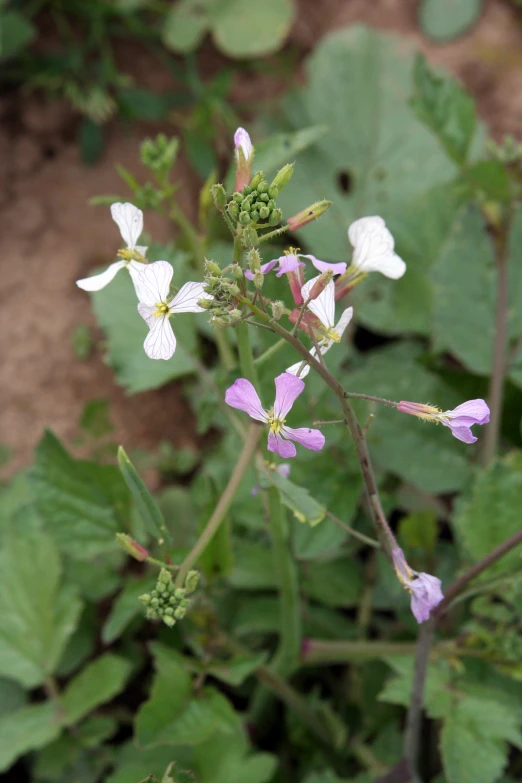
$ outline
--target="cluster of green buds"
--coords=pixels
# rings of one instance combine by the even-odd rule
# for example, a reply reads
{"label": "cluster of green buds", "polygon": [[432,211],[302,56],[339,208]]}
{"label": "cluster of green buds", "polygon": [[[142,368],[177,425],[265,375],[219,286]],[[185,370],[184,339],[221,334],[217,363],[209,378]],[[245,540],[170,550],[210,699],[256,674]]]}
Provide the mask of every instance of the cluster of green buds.
{"label": "cluster of green buds", "polygon": [[[214,261],[205,260],[205,292],[213,296],[212,300],[203,300],[198,303],[210,312],[211,324],[218,327],[227,327],[241,316],[240,311],[236,309],[236,302],[235,298],[241,292],[237,283],[243,276],[243,272],[239,264],[232,264],[223,271]],[[227,276],[227,272],[231,273],[232,277]]]}
{"label": "cluster of green buds", "polygon": [[140,596],[140,600],[146,607],[146,618],[151,619],[160,619],[169,627],[173,627],[177,621],[183,619],[191,601],[186,597],[196,589],[199,578],[198,570],[189,571],[185,579],[184,587],[176,587],[172,579],[172,573],[163,567],[159,574],[157,582],[153,590]]}
{"label": "cluster of green buds", "polygon": [[140,148],[140,156],[143,165],[155,172],[165,172],[170,170],[174,164],[178,153],[179,145],[179,140],[175,137],[168,138],[165,134],[159,133],[154,140],[149,138],[143,141]]}

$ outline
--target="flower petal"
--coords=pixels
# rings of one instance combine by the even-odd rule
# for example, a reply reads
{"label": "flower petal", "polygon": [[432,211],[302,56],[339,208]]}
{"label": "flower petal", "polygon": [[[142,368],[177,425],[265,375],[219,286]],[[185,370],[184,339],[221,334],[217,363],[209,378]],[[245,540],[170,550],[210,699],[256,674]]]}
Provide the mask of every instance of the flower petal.
{"label": "flower petal", "polygon": [[104,272],[76,281],[76,285],[83,290],[88,291],[97,291],[102,289],[110,282],[111,282],[120,269],[122,269],[125,265],[125,261],[117,261],[109,266]]}
{"label": "flower petal", "polygon": [[253,150],[253,146],[249,135],[247,131],[242,127],[238,127],[234,135],[234,141],[236,152],[240,148],[242,149],[245,159],[248,160]]}
{"label": "flower petal", "polygon": [[203,283],[197,282],[187,282],[174,297],[169,306],[172,313],[193,312],[197,313],[204,312],[205,308],[199,307],[198,301],[202,299],[207,300],[212,300],[213,296],[205,292]]}
{"label": "flower petal", "polygon": [[419,624],[429,619],[431,611],[442,601],[444,597],[441,588],[441,580],[436,577],[426,573],[419,573],[415,579],[406,583],[411,592],[411,609],[414,616]]}
{"label": "flower petal", "polygon": [[442,420],[442,424],[450,429],[454,437],[468,444],[475,443],[478,439],[471,431],[469,426],[462,426],[457,425],[450,421]]}
{"label": "flower petal", "polygon": [[268,451],[277,453],[284,458],[291,458],[296,456],[296,449],[292,442],[283,439],[280,434],[269,432],[267,447]]}
{"label": "flower petal", "polygon": [[305,264],[299,260],[298,256],[294,254],[287,254],[282,256],[278,259],[279,263],[279,268],[276,274],[277,277],[281,277],[284,273],[285,274],[296,271],[298,268],[306,266]]}
{"label": "flower petal", "polygon": [[[344,332],[351,320],[353,316],[353,306],[345,309],[340,318],[337,324],[334,329],[341,338]],[[325,353],[325,351],[321,351],[321,353]],[[328,346],[328,348],[332,346]]]}
{"label": "flower petal", "polygon": [[330,263],[319,260],[314,256],[310,254],[306,255],[302,254],[301,257],[311,260],[313,266],[321,272],[332,271],[334,275],[338,275],[346,273],[347,265],[345,262],[335,263]]}
{"label": "flower petal", "polygon": [[288,478],[290,474],[291,470],[291,468],[290,464],[286,463],[282,463],[275,468],[275,472],[277,473],[284,478]]}
{"label": "flower petal", "polygon": [[383,219],[377,216],[359,219],[350,225],[348,232],[348,236],[354,248],[352,264],[361,271],[366,273],[376,271],[390,278],[395,279],[402,277],[406,270],[406,265],[402,259],[394,253],[394,240],[392,234],[386,227]]}
{"label": "flower petal", "polygon": [[138,311],[141,316],[146,322],[151,329],[155,324],[157,318],[158,317],[154,315],[155,311],[155,307],[147,304],[139,303],[137,307]]}
{"label": "flower petal", "polygon": [[145,353],[152,359],[162,359],[167,360],[171,358],[175,351],[176,347],[176,339],[169,320],[168,316],[157,317],[148,334],[144,342]]}
{"label": "flower petal", "polygon": [[139,277],[146,267],[146,265],[140,262],[134,261],[136,260],[132,260],[126,265],[129,273],[133,282],[136,294],[139,299],[139,290],[138,286],[139,282]]}
{"label": "flower petal", "polygon": [[[260,269],[263,274],[266,274],[273,269],[274,266],[278,263],[280,259],[275,259],[271,261],[261,265]],[[244,271],[245,277],[250,280],[254,280],[254,273],[251,272],[250,269]]]}
{"label": "flower petal", "polygon": [[[306,377],[310,370],[310,365],[303,359],[301,360],[285,370],[285,372],[296,376],[302,379]],[[315,352],[315,348],[311,350]],[[312,353],[312,351],[309,352]]]}
{"label": "flower petal", "polygon": [[239,378],[226,390],[225,401],[231,407],[245,411],[250,417],[259,421],[266,422],[268,418],[257,393],[251,382],[243,378]]}
{"label": "flower petal", "polygon": [[[333,328],[335,315],[335,285],[332,279],[320,294],[308,304],[308,308],[321,322],[326,328]],[[307,300],[314,285],[321,275],[319,275],[305,283],[301,290],[303,301]]]}
{"label": "flower petal", "polygon": [[320,430],[307,428],[299,428],[295,429],[284,426],[282,429],[282,434],[287,438],[297,442],[306,448],[312,450],[321,450],[324,446],[325,442],[325,438]]}
{"label": "flower petal", "polygon": [[143,270],[139,276],[136,285],[139,300],[143,303],[153,305],[166,301],[168,295],[170,284],[173,274],[173,267],[166,261],[160,260],[148,265],[144,265]]}
{"label": "flower petal", "polygon": [[490,410],[484,399],[472,399],[461,404],[451,411],[446,412],[452,420],[463,418],[470,419],[473,423],[480,424],[484,424],[489,422],[490,414]]}
{"label": "flower petal", "polygon": [[111,205],[111,216],[118,226],[122,237],[129,248],[135,248],[138,240],[143,230],[143,212],[132,204],[128,202],[124,203],[115,203]]}
{"label": "flower petal", "polygon": [[274,417],[283,420],[292,407],[295,401],[304,389],[305,385],[301,379],[290,373],[284,372],[275,378],[276,393],[274,405]]}

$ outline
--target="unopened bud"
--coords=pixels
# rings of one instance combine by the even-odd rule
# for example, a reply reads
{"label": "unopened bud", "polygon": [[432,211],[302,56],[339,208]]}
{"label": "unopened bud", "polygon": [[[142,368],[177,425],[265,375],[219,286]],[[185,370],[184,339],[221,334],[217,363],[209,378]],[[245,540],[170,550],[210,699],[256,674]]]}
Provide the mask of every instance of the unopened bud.
{"label": "unopened bud", "polygon": [[261,212],[256,209],[257,210],[252,210],[250,213],[251,220],[254,222],[258,222],[261,216]]}
{"label": "unopened bud", "polygon": [[241,211],[239,214],[239,221],[241,225],[247,226],[251,222],[251,218],[249,213],[245,211]]}
{"label": "unopened bud", "polygon": [[213,300],[209,299],[202,299],[197,302],[198,306],[206,310],[207,309],[211,309],[213,305]]}
{"label": "unopened bud", "polygon": [[222,275],[222,271],[218,264],[210,260],[205,259],[205,265],[206,271],[213,275],[217,275],[220,276]]}
{"label": "unopened bud", "polygon": [[174,618],[168,615],[163,615],[162,618],[163,622],[169,627],[173,627],[175,625],[176,621]]}
{"label": "unopened bud", "polygon": [[277,208],[271,212],[269,220],[269,225],[273,227],[277,226],[281,221],[283,216],[281,209]]}
{"label": "unopened bud", "polygon": [[258,185],[262,182],[264,177],[263,172],[257,172],[253,177],[250,183],[250,186],[252,190],[253,190],[257,189]]}
{"label": "unopened bud", "polygon": [[331,202],[327,200],[323,200],[315,203],[288,219],[288,226],[291,231],[296,231],[324,214],[331,204]]}
{"label": "unopened bud", "polygon": [[242,313],[241,312],[239,309],[234,309],[230,311],[230,316],[233,320],[237,320],[240,318],[241,318]]}
{"label": "unopened bud", "polygon": [[170,572],[166,568],[162,568],[159,573],[157,587],[155,588],[159,590],[161,585],[164,585],[165,587],[172,582],[172,577]]}
{"label": "unopened bud", "polygon": [[257,190],[259,194],[266,193],[268,192],[269,187],[268,182],[264,181],[266,180],[261,180],[257,186],[256,187]]}
{"label": "unopened bud", "polygon": [[247,260],[249,267],[250,271],[253,273],[260,269],[261,263],[261,257],[259,253],[256,249],[251,249],[247,255]]}
{"label": "unopened bud", "polygon": [[186,613],[186,610],[182,607],[181,606],[174,610],[174,617],[179,620],[183,619]]}
{"label": "unopened bud", "polygon": [[187,574],[185,581],[185,589],[187,593],[193,593],[196,589],[199,581],[200,573],[196,570],[190,570]]}
{"label": "unopened bud", "polygon": [[232,284],[229,288],[229,292],[231,296],[236,296],[240,293],[240,289],[239,288],[236,284]]}
{"label": "unopened bud", "polygon": [[239,280],[243,278],[243,271],[240,265],[238,264],[232,264],[231,268],[231,272],[235,279]]}
{"label": "unopened bud", "polygon": [[262,272],[260,270],[256,270],[254,274],[253,280],[255,287],[259,289],[262,288],[264,280],[264,276]]}
{"label": "unopened bud", "polygon": [[262,219],[266,219],[270,216],[270,211],[267,206],[263,206],[259,211],[259,217]]}
{"label": "unopened bud", "polygon": [[329,270],[322,273],[312,287],[309,294],[309,299],[312,300],[316,299],[325,289],[328,284],[333,277],[333,273]]}
{"label": "unopened bud", "polygon": [[258,243],[258,235],[256,230],[251,226],[250,226],[243,231],[243,237],[245,244],[249,247],[255,247]]}
{"label": "unopened bud", "polygon": [[271,303],[272,315],[275,320],[280,320],[283,315],[285,310],[285,306],[283,302],[279,300]]}
{"label": "unopened bud", "polygon": [[149,556],[149,552],[128,535],[123,533],[117,533],[116,538],[121,548],[135,559],[142,562]]}
{"label": "unopened bud", "polygon": [[227,202],[227,197],[224,188],[221,184],[214,184],[210,189],[211,194],[213,200],[216,207],[219,211],[223,211],[225,209]]}
{"label": "unopened bud", "polygon": [[[268,192],[271,198],[276,198],[277,194],[287,185],[293,175],[294,167],[294,163],[286,164],[276,175],[271,184]],[[275,195],[273,195],[273,191],[275,191]]]}
{"label": "unopened bud", "polygon": [[235,221],[237,221],[239,216],[239,208],[238,204],[234,202],[230,202],[228,205],[227,210],[231,218]]}

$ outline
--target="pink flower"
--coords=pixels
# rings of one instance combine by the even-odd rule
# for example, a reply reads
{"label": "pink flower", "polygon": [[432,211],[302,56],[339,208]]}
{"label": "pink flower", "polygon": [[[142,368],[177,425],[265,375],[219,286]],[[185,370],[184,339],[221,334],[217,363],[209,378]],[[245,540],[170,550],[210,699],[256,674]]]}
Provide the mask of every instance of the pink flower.
{"label": "pink flower", "polygon": [[482,425],[489,422],[490,414],[489,407],[483,399],[475,399],[463,403],[454,409],[443,412],[432,406],[413,402],[401,401],[396,410],[416,416],[425,420],[440,423],[449,428],[454,436],[458,439],[469,444],[477,441],[470,428],[475,424]]}
{"label": "pink flower", "polygon": [[294,444],[287,441],[294,441],[311,450],[322,450],[326,439],[319,430],[307,428],[294,429],[286,426],[286,417],[298,396],[302,393],[305,385],[301,379],[288,373],[283,373],[275,378],[276,394],[274,405],[269,411],[265,410],[253,385],[247,379],[239,378],[226,390],[225,401],[231,407],[245,411],[255,420],[268,424],[269,428],[268,441],[268,450],[277,453],[284,458],[290,458],[296,456],[296,449]]}
{"label": "pink flower", "polygon": [[[284,274],[293,273],[301,267],[305,267],[305,264],[298,259],[304,258],[308,259],[312,262],[313,266],[321,272],[330,271],[335,275],[344,274],[348,265],[344,262],[336,263],[332,263],[321,261],[314,256],[295,253],[288,253],[280,257],[260,266],[263,275],[269,272],[278,264],[280,264],[275,276],[280,277]],[[244,272],[246,279],[253,280],[254,275],[249,269]]]}
{"label": "pink flower", "polygon": [[418,624],[428,620],[431,612],[444,598],[441,588],[441,580],[427,573],[419,573],[410,568],[400,547],[395,547],[392,552],[392,558],[397,575],[400,581],[411,594],[411,610]]}

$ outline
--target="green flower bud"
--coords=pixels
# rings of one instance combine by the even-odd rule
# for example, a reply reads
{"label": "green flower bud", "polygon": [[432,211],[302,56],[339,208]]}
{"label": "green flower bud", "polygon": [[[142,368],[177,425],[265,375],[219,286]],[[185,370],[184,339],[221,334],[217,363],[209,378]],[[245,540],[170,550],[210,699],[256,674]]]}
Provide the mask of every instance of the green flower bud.
{"label": "green flower bud", "polygon": [[158,593],[157,590],[152,590],[151,592],[151,596],[154,598],[156,598],[158,597]]}
{"label": "green flower bud", "polygon": [[176,588],[174,595],[177,600],[182,600],[185,596],[186,592],[185,589],[181,588]]}
{"label": "green flower bud", "polygon": [[253,222],[257,222],[260,218],[260,211],[256,210],[251,211],[250,214],[251,219]]}
{"label": "green flower bud", "polygon": [[260,270],[256,270],[254,274],[254,278],[253,280],[255,287],[259,289],[262,288],[264,280],[264,276],[262,272]]}
{"label": "green flower bud", "polygon": [[214,204],[219,211],[223,211],[227,203],[227,198],[225,190],[221,184],[214,184],[210,189],[210,190]]}
{"label": "green flower bud", "polygon": [[158,592],[161,595],[165,592],[166,588],[167,587],[163,584],[159,583],[156,586],[156,588]]}
{"label": "green flower bud", "polygon": [[135,559],[142,562],[149,556],[149,552],[132,538],[128,535],[123,533],[117,533],[116,536],[117,541],[121,548]]}
{"label": "green flower bud", "polygon": [[213,275],[222,276],[222,271],[218,264],[210,260],[205,259],[205,268],[207,272]]}
{"label": "green flower bud", "polygon": [[239,280],[243,278],[243,271],[240,265],[238,264],[233,264],[231,267],[231,271],[235,279]]}
{"label": "green flower bud", "polygon": [[272,226],[276,226],[281,222],[283,215],[282,216],[282,211],[278,208],[272,211],[269,218],[269,225]]}
{"label": "green flower bud", "polygon": [[263,201],[259,200],[258,200],[253,205],[255,209],[260,210],[265,204]]}
{"label": "green flower bud", "polygon": [[183,619],[186,613],[185,609],[181,607],[178,607],[174,612],[174,617],[179,620]]}
{"label": "green flower bud", "polygon": [[259,197],[259,201],[263,202],[263,204],[266,204],[270,199],[269,194],[267,193],[262,193]]}
{"label": "green flower bud", "polygon": [[154,609],[158,607],[160,603],[159,599],[156,598],[152,598],[150,602],[150,604],[151,608],[155,608]]}
{"label": "green flower bud", "polygon": [[240,291],[239,287],[235,284],[231,285],[233,286],[230,286],[229,292],[231,296],[236,296],[238,295]]}
{"label": "green flower bud", "polygon": [[145,604],[149,604],[151,601],[152,600],[151,595],[146,593],[140,596],[139,597],[140,602],[141,601]]}
{"label": "green flower bud", "polygon": [[277,198],[278,194],[278,190],[275,188],[271,186],[268,191],[268,192],[270,199],[274,200]]}
{"label": "green flower bud", "polygon": [[264,193],[268,193],[269,186],[267,182],[263,180],[257,185],[257,189],[258,193],[262,194]]}
{"label": "green flower bud", "polygon": [[239,220],[240,224],[246,226],[250,224],[251,220],[250,214],[246,211],[242,211],[239,215]]}
{"label": "green flower bud", "polygon": [[240,206],[240,210],[243,212],[250,212],[252,206],[252,202],[250,199],[247,199],[243,200],[239,206]]}
{"label": "green flower bud", "polygon": [[252,179],[250,183],[250,187],[254,190],[258,188],[259,183],[263,182],[263,178],[264,178],[263,172],[257,172]]}
{"label": "green flower bud", "polygon": [[286,185],[290,180],[293,174],[294,168],[294,164],[292,163],[290,164],[286,164],[276,175],[270,186],[270,190],[274,189],[276,191],[276,195],[270,196],[275,199],[277,195]]}
{"label": "green flower bud", "polygon": [[276,301],[271,303],[271,307],[274,320],[280,320],[284,313],[285,307],[284,303],[281,301]]}
{"label": "green flower bud", "polygon": [[197,302],[198,306],[203,308],[204,309],[211,309],[213,305],[213,301],[208,299],[202,299]]}
{"label": "green flower bud", "polygon": [[256,231],[253,227],[250,226],[243,231],[243,237],[245,244],[249,247],[255,247],[258,243],[258,235]]}
{"label": "green flower bud", "polygon": [[170,572],[166,569],[162,568],[160,571],[158,578],[158,582],[157,589],[159,589],[159,584],[168,585],[166,584],[171,583],[172,579]]}
{"label": "green flower bud", "polygon": [[232,309],[229,314],[232,320],[237,320],[241,318],[242,314],[241,310],[237,309]]}
{"label": "green flower bud", "polygon": [[275,209],[276,205],[276,203],[274,199],[272,197],[267,203],[267,207],[271,210]]}
{"label": "green flower bud", "polygon": [[261,257],[259,253],[256,249],[251,249],[247,255],[247,261],[250,270],[253,274],[255,271],[260,269],[261,261]]}
{"label": "green flower bud", "polygon": [[167,607],[164,611],[164,615],[170,616],[174,615],[174,609],[171,607]]}
{"label": "green flower bud", "polygon": [[245,195],[250,195],[252,192],[252,187],[248,185],[244,187],[242,192],[244,196]]}
{"label": "green flower bud", "polygon": [[237,221],[239,216],[239,209],[238,205],[234,202],[230,202],[227,208],[227,209],[230,216],[234,221]]}
{"label": "green flower bud", "polygon": [[165,624],[169,627],[173,627],[175,625],[176,621],[174,618],[168,615],[163,615],[162,619]]}
{"label": "green flower bud", "polygon": [[234,201],[238,204],[240,204],[243,200],[243,196],[241,193],[237,192],[235,192],[232,197]]}
{"label": "green flower bud", "polygon": [[270,214],[270,210],[267,208],[269,207],[263,206],[259,212],[259,214],[261,219],[266,219],[268,218]]}
{"label": "green flower bud", "polygon": [[317,202],[302,210],[300,212],[288,219],[288,224],[291,231],[294,231],[306,225],[310,222],[320,217],[328,209],[332,202],[325,200],[321,200],[323,201]]}

